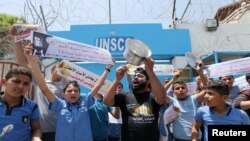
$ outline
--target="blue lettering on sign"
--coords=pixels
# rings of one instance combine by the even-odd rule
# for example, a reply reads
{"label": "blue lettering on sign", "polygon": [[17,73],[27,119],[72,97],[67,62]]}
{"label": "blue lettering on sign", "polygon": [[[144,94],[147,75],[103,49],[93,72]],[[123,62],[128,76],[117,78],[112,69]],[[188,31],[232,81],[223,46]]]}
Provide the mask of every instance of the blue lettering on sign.
{"label": "blue lettering on sign", "polygon": [[109,37],[107,38],[97,38],[96,41],[96,46],[102,48],[109,50],[111,52],[123,52],[125,49],[126,41],[127,39],[131,39],[134,37]]}

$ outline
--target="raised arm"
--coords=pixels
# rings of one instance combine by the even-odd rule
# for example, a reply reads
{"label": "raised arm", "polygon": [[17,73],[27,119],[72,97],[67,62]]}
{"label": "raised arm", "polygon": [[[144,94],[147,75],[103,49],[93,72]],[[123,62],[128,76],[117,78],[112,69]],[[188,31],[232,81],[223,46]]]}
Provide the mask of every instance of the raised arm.
{"label": "raised arm", "polygon": [[[21,41],[17,42],[15,42],[14,45],[16,58],[17,62],[19,65],[20,66],[28,68],[27,64],[28,64],[27,58],[25,57],[22,44],[21,45]],[[17,31],[15,27],[13,26],[10,31],[9,33],[10,37],[11,35],[13,39],[15,37],[13,36],[17,34]]]}
{"label": "raised arm", "polygon": [[145,66],[145,70],[147,73],[149,77],[149,82],[151,86],[152,91],[155,96],[155,99],[158,104],[160,104],[160,105],[165,103],[166,96],[165,94],[165,90],[161,83],[155,74],[153,70],[154,62],[151,58],[146,58],[145,60],[144,58]]}
{"label": "raised arm", "polygon": [[[203,72],[204,68],[204,63],[201,61],[199,61],[198,64],[199,65],[199,69],[197,71],[199,76],[200,76],[202,84],[205,86],[208,81],[208,77],[205,76]],[[200,102],[204,100],[205,92],[204,90],[196,94],[198,101],[200,101]]]}
{"label": "raised arm", "polygon": [[98,92],[102,86],[104,84],[108,74],[109,73],[111,68],[112,68],[113,65],[109,64],[108,64],[105,69],[101,76],[98,80],[95,86],[92,88],[91,93],[92,96],[96,96],[98,93]]}
{"label": "raised arm", "polygon": [[197,68],[197,72],[201,79],[201,82],[204,84],[202,85],[206,85],[206,84],[208,81],[208,77],[205,76],[203,71],[204,69],[204,65],[203,61],[199,61],[198,63],[197,61],[199,68],[198,70]]}
{"label": "raised arm", "polygon": [[132,92],[132,81],[131,76],[128,72],[127,70],[126,72],[126,76],[129,88],[129,91]]}
{"label": "raised arm", "polygon": [[173,76],[171,80],[167,83],[164,85],[165,90],[168,90],[171,85],[179,78],[181,74],[181,70],[179,70],[175,69],[173,72]]}
{"label": "raised arm", "polygon": [[37,56],[30,55],[32,51],[33,48],[31,43],[30,45],[25,47],[24,49],[24,53],[28,61],[28,66],[32,72],[33,75],[35,79],[37,84],[42,92],[46,97],[50,103],[53,103],[55,99],[55,97],[54,93],[50,90],[46,84],[43,76],[41,72],[38,64],[38,60]]}
{"label": "raised arm", "polygon": [[115,107],[113,108],[112,108],[110,112],[113,117],[117,119],[121,118],[120,117],[120,108],[119,107]]}
{"label": "raised arm", "polygon": [[110,106],[112,106],[114,103],[114,98],[116,94],[116,90],[118,85],[119,85],[119,83],[124,76],[126,72],[126,66],[119,66],[121,67],[117,68],[116,73],[116,77],[113,82],[111,86],[109,87],[104,96],[104,104]]}

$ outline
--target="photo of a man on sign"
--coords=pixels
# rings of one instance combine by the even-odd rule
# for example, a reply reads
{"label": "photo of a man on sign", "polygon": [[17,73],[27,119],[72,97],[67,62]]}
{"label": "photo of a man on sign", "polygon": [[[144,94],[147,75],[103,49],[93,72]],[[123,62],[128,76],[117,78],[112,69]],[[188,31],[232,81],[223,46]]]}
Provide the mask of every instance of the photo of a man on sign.
{"label": "photo of a man on sign", "polygon": [[45,34],[41,34],[37,32],[33,32],[33,40],[34,46],[33,46],[34,48],[32,54],[34,55],[41,56],[45,56],[47,52],[49,44],[46,40],[46,38],[48,38],[52,37],[52,36]]}

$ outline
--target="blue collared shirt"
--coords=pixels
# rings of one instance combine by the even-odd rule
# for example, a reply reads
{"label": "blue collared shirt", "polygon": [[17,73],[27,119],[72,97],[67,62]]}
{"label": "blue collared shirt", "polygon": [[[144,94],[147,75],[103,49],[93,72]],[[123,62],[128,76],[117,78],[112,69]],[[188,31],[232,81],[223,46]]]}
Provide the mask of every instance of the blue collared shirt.
{"label": "blue collared shirt", "polygon": [[8,104],[2,99],[2,96],[0,96],[0,141],[30,141],[31,139],[31,123],[39,120],[39,110],[36,104],[32,101],[24,97],[23,98],[21,103],[15,106],[10,109],[9,108]]}
{"label": "blue collared shirt", "polygon": [[89,111],[91,127],[92,131],[92,135],[94,140],[105,140],[108,136],[108,127],[109,121],[108,112],[110,111],[110,107],[107,107],[107,106],[103,104],[103,99],[99,99],[94,101],[96,102],[91,106]]}
{"label": "blue collared shirt", "polygon": [[56,99],[53,103],[49,105],[49,109],[53,111],[57,114],[56,135],[56,141],[90,141],[92,140],[92,136],[89,117],[89,108],[92,104],[93,106],[94,101],[93,97],[89,94],[87,95],[81,95],[79,100],[78,100],[76,104],[71,104],[64,100],[57,98]]}

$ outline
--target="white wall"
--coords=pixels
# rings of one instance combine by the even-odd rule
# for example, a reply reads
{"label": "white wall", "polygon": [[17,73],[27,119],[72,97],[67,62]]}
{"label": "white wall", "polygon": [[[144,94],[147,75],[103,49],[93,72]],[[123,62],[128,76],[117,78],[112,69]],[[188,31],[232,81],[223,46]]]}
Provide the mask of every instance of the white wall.
{"label": "white wall", "polygon": [[239,23],[250,23],[250,11],[246,11],[243,16],[239,19]]}
{"label": "white wall", "polygon": [[190,33],[191,42],[192,50],[193,53],[199,56],[210,54],[214,51],[243,51],[247,50],[250,51],[250,24],[221,24],[216,31],[207,31],[206,28],[205,24],[179,24],[175,26],[178,29],[189,29]]}

